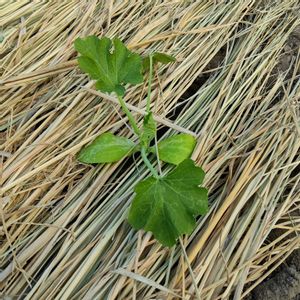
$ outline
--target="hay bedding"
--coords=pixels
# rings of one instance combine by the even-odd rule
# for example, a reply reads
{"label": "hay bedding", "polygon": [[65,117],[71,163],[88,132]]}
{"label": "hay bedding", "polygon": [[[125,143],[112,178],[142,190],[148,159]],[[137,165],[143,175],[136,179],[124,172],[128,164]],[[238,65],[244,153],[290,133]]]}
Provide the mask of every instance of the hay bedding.
{"label": "hay bedding", "polygon": [[[0,128],[1,132],[1,221],[0,275],[2,296],[18,297],[22,299],[214,299],[243,299],[299,246],[299,122],[299,49],[290,49],[288,68],[278,72],[284,47],[299,24],[299,1],[197,1],[193,2],[169,1],[64,1],[32,2],[31,1],[3,2],[0,15],[2,41],[1,46]],[[92,82],[78,70],[72,43],[76,37],[90,34],[118,36],[134,50],[143,53],[157,50],[176,55],[178,62],[170,66],[159,68],[153,86],[153,108],[166,135],[178,130],[195,132],[199,140],[193,157],[207,172],[205,183],[210,192],[210,212],[198,220],[198,226],[190,237],[184,237],[174,249],[163,248],[147,233],[133,231],[125,221],[135,183],[149,173],[137,158],[110,165],[87,166],[77,163],[75,156],[79,149],[101,133],[110,130],[129,137],[133,136],[120,109],[110,97],[94,91]],[[139,120],[145,105],[145,86],[131,88],[126,98]],[[274,229],[282,229],[281,234],[275,239],[267,238]],[[206,77],[201,84],[189,89],[199,76]],[[175,125],[167,120],[172,117]]]}

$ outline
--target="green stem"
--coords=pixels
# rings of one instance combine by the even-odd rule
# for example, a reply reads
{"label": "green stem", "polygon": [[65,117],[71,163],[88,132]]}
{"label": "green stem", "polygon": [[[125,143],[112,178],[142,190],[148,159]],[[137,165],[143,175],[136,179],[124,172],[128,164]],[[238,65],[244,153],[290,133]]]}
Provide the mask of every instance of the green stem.
{"label": "green stem", "polygon": [[161,162],[160,162],[158,149],[157,134],[155,134],[155,152],[158,165],[158,167],[159,175],[162,176]]}
{"label": "green stem", "polygon": [[157,172],[154,168],[151,163],[148,159],[146,153],[146,151],[144,147],[142,147],[141,150],[141,155],[144,162],[148,168],[151,172],[154,178],[158,179],[159,177],[159,176]]}
{"label": "green stem", "polygon": [[141,134],[141,132],[136,123],[133,116],[127,107],[125,102],[122,97],[118,95],[118,99],[121,106],[123,110],[128,118],[129,122],[131,125],[136,135],[140,136]]}
{"label": "green stem", "polygon": [[151,89],[153,74],[153,61],[151,53],[149,56],[149,65],[150,63],[149,71],[149,75],[148,88],[147,99],[147,103],[146,110],[148,115],[150,112]]}

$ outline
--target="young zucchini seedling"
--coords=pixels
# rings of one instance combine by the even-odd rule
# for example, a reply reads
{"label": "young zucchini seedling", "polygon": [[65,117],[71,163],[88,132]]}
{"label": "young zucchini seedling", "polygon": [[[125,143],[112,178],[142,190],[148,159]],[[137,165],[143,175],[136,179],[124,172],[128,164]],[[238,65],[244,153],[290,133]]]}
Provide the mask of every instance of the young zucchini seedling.
{"label": "young zucchini seedling", "polygon": [[[131,205],[128,217],[129,223],[136,229],[142,229],[152,232],[154,236],[162,245],[170,247],[176,243],[177,238],[183,234],[190,234],[196,225],[195,217],[206,213],[208,209],[207,190],[199,186],[203,181],[205,173],[200,167],[195,166],[194,161],[190,159],[196,143],[195,137],[188,134],[177,134],[161,141],[154,147],[149,144],[155,138],[157,127],[150,108],[150,98],[154,64],[159,63],[166,64],[176,60],[171,56],[161,53],[153,53],[143,59],[139,54],[129,51],[123,43],[117,38],[111,39],[104,37],[100,39],[95,36],[89,36],[83,39],[79,38],[75,40],[75,48],[80,55],[78,61],[80,69],[88,74],[90,78],[96,80],[96,89],[108,93],[115,93],[124,112],[127,116],[130,124],[138,139],[138,144],[124,137],[116,136],[109,132],[101,134],[92,143],[81,150],[78,155],[78,161],[85,163],[109,163],[117,161],[136,152],[140,152],[144,163],[153,175],[138,183],[135,187],[135,196]],[[149,72],[148,90],[146,112],[142,128],[138,126],[133,116],[129,110],[123,98],[127,84],[137,85],[143,83],[143,76],[144,72]],[[160,176],[148,158],[149,153],[154,153],[159,160],[178,166],[166,176]]]}

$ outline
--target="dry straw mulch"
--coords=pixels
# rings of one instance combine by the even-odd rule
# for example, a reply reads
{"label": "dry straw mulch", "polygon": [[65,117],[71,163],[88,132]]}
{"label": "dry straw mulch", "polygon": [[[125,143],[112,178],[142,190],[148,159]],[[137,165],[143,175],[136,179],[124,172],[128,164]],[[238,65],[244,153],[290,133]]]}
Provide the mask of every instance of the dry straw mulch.
{"label": "dry straw mulch", "polygon": [[[0,13],[1,63],[0,101],[1,177],[0,234],[0,286],[2,295],[24,299],[134,299],[241,299],[247,295],[298,247],[300,185],[299,168],[300,125],[299,106],[300,83],[299,78],[299,51],[290,46],[288,69],[280,69],[282,52],[300,23],[299,13],[300,3],[296,0],[264,1],[82,1],[2,1]],[[93,84],[77,67],[73,42],[76,37],[93,34],[120,37],[132,50],[142,53],[158,50],[175,56],[178,61],[170,66],[158,67],[153,85],[153,108],[165,136],[180,131],[193,131],[199,139],[193,157],[208,172],[204,183],[209,190],[210,212],[198,220],[197,227],[191,236],[185,237],[172,249],[163,248],[147,233],[133,231],[125,220],[136,182],[149,174],[138,157],[110,165],[89,166],[78,163],[75,156],[79,149],[101,133],[110,130],[129,137],[133,135],[114,98],[94,91]],[[129,89],[126,99],[139,120],[145,107],[145,85]],[[271,231],[280,228],[283,233],[274,240],[268,238]],[[198,83],[186,93],[196,79]]]}

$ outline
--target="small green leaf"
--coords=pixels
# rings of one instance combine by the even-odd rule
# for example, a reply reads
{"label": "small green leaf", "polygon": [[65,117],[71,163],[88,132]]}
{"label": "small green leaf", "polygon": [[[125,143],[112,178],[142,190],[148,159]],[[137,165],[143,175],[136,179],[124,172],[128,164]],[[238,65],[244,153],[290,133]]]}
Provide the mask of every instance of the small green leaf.
{"label": "small green leaf", "polygon": [[168,63],[176,61],[175,57],[167,54],[158,52],[154,52],[153,57],[153,58],[155,62],[159,62],[164,64],[168,64]]}
{"label": "small green leaf", "polygon": [[[135,85],[143,82],[142,71],[142,60],[139,55],[128,50],[124,44],[117,38],[113,39],[112,41],[106,37],[100,39],[95,36],[89,36],[83,39],[78,38],[74,41],[75,48],[81,55],[78,59],[79,66],[81,70],[89,74],[92,79],[97,80],[95,87],[103,92],[115,92],[120,96],[124,96],[125,90],[124,85],[128,83]],[[113,50],[111,49],[113,44]]]}
{"label": "small green leaf", "polygon": [[156,131],[156,123],[151,112],[144,117],[143,128],[143,132],[141,138],[141,142],[144,147],[148,148],[149,144],[154,137],[155,137]]}
{"label": "small green leaf", "polygon": [[[159,62],[163,64],[167,64],[176,61],[175,57],[173,57],[173,56],[158,52],[154,52],[152,55],[152,60],[153,64],[155,64]],[[147,56],[143,58],[143,71],[145,71],[149,70],[150,66],[150,60],[149,56]]]}
{"label": "small green leaf", "polygon": [[135,148],[135,143],[128,139],[123,137],[119,137],[112,134],[108,132],[100,135],[89,145],[84,148],[79,152],[78,157],[78,161],[85,163],[108,163],[115,162],[130,154]]}
{"label": "small green leaf", "polygon": [[[196,139],[192,135],[186,134],[178,134],[165,139],[161,141],[157,144],[159,159],[165,162],[177,165],[184,160],[190,157],[193,151],[196,144]],[[156,153],[155,147],[151,147],[149,152]]]}
{"label": "small green leaf", "polygon": [[196,167],[194,163],[190,158],[178,165],[176,169],[163,178],[158,179],[151,177],[137,184],[135,188],[136,195],[132,203],[129,213],[128,221],[135,229],[139,229],[143,228],[147,231],[153,232],[154,236],[162,245],[170,247],[176,243],[176,239],[183,234],[190,234],[196,226],[195,217],[206,213],[208,209],[207,190],[199,186],[203,181],[205,173],[200,167]]}

